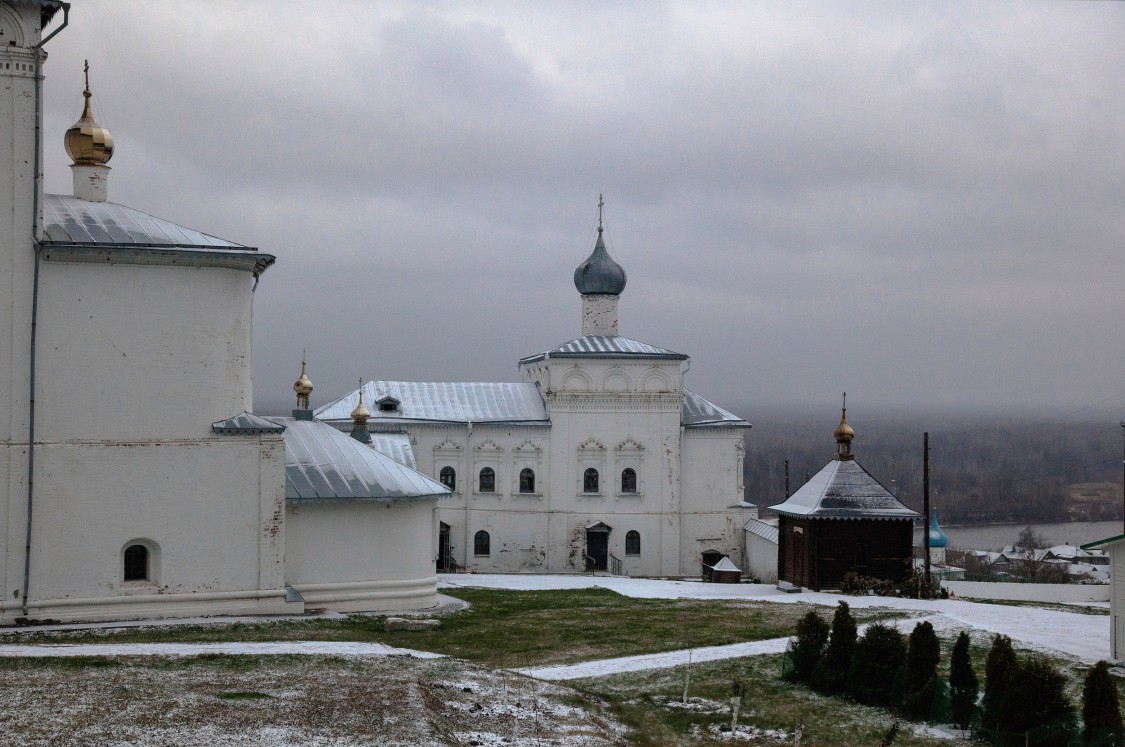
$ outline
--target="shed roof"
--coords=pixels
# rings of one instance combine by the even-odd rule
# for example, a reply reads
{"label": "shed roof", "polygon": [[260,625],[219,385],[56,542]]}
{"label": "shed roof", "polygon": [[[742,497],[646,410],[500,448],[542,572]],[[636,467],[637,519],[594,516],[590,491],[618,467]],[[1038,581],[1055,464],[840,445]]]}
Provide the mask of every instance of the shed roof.
{"label": "shed roof", "polygon": [[784,502],[770,507],[784,515],[831,519],[881,519],[910,520],[922,515],[906,507],[856,461],[852,459],[831,461]]}
{"label": "shed roof", "polygon": [[297,420],[290,418],[275,418],[277,422],[285,426],[284,437],[286,453],[286,499],[293,501],[339,500],[364,501],[422,500],[451,495],[451,491],[445,486],[408,467],[389,456],[345,434],[328,424],[313,420]]}
{"label": "shed roof", "polygon": [[716,427],[751,428],[750,423],[703,398],[689,390],[683,389],[682,424],[687,428]]}
{"label": "shed roof", "polygon": [[744,525],[744,530],[773,543],[778,544],[779,530],[777,526],[770,524],[758,519],[749,519]]}
{"label": "shed roof", "polygon": [[623,358],[655,360],[687,360],[689,356],[628,338],[621,336],[586,335],[563,343],[547,351],[523,358],[519,361],[520,365],[536,362],[547,357],[556,358]]}
{"label": "shed roof", "polygon": [[281,433],[285,430],[284,426],[260,416],[254,415],[246,410],[239,414],[212,424],[212,429],[214,433],[237,434]]}

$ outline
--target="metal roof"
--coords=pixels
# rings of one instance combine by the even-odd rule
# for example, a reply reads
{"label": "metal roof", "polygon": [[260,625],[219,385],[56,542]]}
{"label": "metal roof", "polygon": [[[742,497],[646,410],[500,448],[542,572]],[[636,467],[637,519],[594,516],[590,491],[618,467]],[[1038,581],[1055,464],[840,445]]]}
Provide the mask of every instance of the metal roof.
{"label": "metal roof", "polygon": [[[365,402],[377,402],[389,396],[400,402],[398,412],[385,412],[375,409],[369,422],[383,424],[390,422],[452,422],[456,423],[509,422],[548,422],[546,406],[537,386],[529,383],[460,382],[418,382],[370,381],[363,385]],[[332,421],[351,420],[351,413],[358,403],[358,389],[319,409],[315,413],[319,419]]]}
{"label": "metal roof", "polygon": [[238,415],[213,423],[211,428],[215,433],[234,434],[281,433],[285,430],[284,426],[262,417],[244,411]]}
{"label": "metal roof", "polygon": [[716,427],[751,428],[750,423],[708,401],[685,388],[683,392],[682,423],[686,428],[699,427]]}
{"label": "metal roof", "polygon": [[313,420],[308,421],[277,417],[277,422],[285,426],[284,437],[286,456],[286,499],[293,501],[336,500],[373,500],[377,501],[418,500],[451,495],[451,491],[443,485],[400,463],[389,456],[345,434],[328,424]]}
{"label": "metal roof", "polygon": [[777,526],[769,524],[759,519],[749,519],[744,525],[744,529],[749,532],[768,541],[778,544],[779,530]]}
{"label": "metal roof", "polygon": [[905,506],[857,462],[851,459],[841,460],[834,459],[823,468],[783,503],[770,507],[782,514],[815,518],[842,519],[915,519],[922,515]]}
{"label": "metal roof", "polygon": [[43,205],[43,227],[47,241],[52,243],[133,245],[248,249],[252,248],[196,231],[117,203],[107,202],[93,202],[66,195],[46,194]]}
{"label": "metal roof", "polygon": [[417,465],[409,436],[405,434],[393,433],[370,433],[371,447],[400,463],[412,469],[417,470]]}
{"label": "metal roof", "polygon": [[55,261],[224,267],[260,273],[273,264],[276,258],[251,247],[232,242],[197,231],[116,203],[86,201],[71,196],[47,194],[43,203],[44,259]]}
{"label": "metal roof", "polygon": [[628,338],[621,336],[610,336],[588,335],[564,343],[550,350],[520,359],[519,364],[535,362],[550,356],[552,358],[619,358],[623,357],[645,359],[674,360],[687,360],[689,356]]}

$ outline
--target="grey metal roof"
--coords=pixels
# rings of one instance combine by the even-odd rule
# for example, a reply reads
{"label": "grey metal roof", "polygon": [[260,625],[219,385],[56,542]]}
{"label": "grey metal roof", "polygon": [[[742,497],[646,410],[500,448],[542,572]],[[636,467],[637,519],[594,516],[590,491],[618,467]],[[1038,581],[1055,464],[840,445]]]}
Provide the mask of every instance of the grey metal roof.
{"label": "grey metal roof", "polygon": [[859,464],[854,459],[840,460],[833,459],[783,503],[770,507],[782,514],[815,518],[846,519],[915,519],[922,515],[905,506]]}
{"label": "grey metal roof", "polygon": [[603,294],[618,295],[624,290],[626,283],[626,275],[624,269],[610,257],[606,249],[601,228],[599,227],[597,241],[591,255],[576,268],[574,275],[575,286],[581,294]]}
{"label": "grey metal roof", "polygon": [[443,485],[400,463],[389,456],[345,434],[328,424],[313,420],[307,421],[288,418],[276,418],[285,427],[284,438],[286,453],[286,499],[294,501],[327,500],[371,500],[382,501],[427,499],[451,495],[451,491]]}
{"label": "grey metal roof", "polygon": [[[526,383],[460,382],[418,382],[368,381],[363,386],[365,402],[376,402],[389,396],[399,401],[399,412],[387,413],[375,409],[369,422],[376,425],[391,422],[453,422],[457,423],[510,422],[548,422],[545,402],[536,385]],[[315,413],[319,419],[333,421],[350,420],[352,411],[358,403],[358,389],[319,409]]]}
{"label": "grey metal roof", "polygon": [[749,519],[744,525],[745,530],[759,537],[776,544],[778,543],[779,531],[778,527],[767,523],[758,519]]}
{"label": "grey metal roof", "polygon": [[206,234],[116,203],[108,202],[92,202],[65,195],[44,195],[43,214],[44,247],[46,260],[77,262],[119,262],[133,264],[149,264],[230,267],[260,273],[274,263],[275,257],[253,248]]}
{"label": "grey metal roof", "polygon": [[629,358],[671,360],[687,360],[689,356],[662,348],[621,336],[608,336],[588,335],[564,343],[552,349],[520,360],[520,364],[530,363],[542,360],[548,356],[552,358]]}
{"label": "grey metal roof", "polygon": [[245,249],[249,247],[196,231],[117,203],[107,202],[93,202],[66,195],[46,194],[43,205],[43,227],[48,242],[87,244],[130,244],[142,246],[210,247]]}
{"label": "grey metal roof", "polygon": [[682,411],[682,423],[686,428],[711,427],[751,428],[751,424],[743,419],[706,400],[693,392],[684,389],[684,395]]}
{"label": "grey metal roof", "polygon": [[244,411],[238,415],[213,423],[212,428],[214,433],[233,434],[281,433],[286,429],[283,425],[248,412]]}
{"label": "grey metal roof", "polygon": [[369,433],[372,441],[371,447],[410,468],[416,470],[417,466],[409,435],[397,433]]}

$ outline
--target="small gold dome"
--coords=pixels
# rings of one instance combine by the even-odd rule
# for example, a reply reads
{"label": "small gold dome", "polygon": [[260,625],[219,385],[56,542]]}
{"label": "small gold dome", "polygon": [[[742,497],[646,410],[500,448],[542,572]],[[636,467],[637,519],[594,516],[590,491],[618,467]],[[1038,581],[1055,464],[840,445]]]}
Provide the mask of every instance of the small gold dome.
{"label": "small gold dome", "polygon": [[841,419],[840,423],[835,430],[833,435],[837,441],[851,441],[855,435],[855,430],[846,422],[846,410],[844,410]]}
{"label": "small gold dome", "polygon": [[306,397],[314,390],[310,380],[307,376],[305,370],[306,365],[304,360],[302,360],[300,376],[293,386],[293,390],[299,395]]}
{"label": "small gold dome", "polygon": [[65,150],[73,160],[74,164],[79,166],[104,165],[112,158],[114,146],[110,132],[98,124],[93,117],[90,100],[92,96],[89,88],[87,63],[85,68],[86,76],[86,87],[83,93],[85,100],[84,110],[79,120],[67,130],[64,139]]}
{"label": "small gold dome", "polygon": [[363,397],[362,384],[359,393],[359,401],[357,406],[351,413],[351,418],[358,423],[366,423],[371,414],[364,404]]}

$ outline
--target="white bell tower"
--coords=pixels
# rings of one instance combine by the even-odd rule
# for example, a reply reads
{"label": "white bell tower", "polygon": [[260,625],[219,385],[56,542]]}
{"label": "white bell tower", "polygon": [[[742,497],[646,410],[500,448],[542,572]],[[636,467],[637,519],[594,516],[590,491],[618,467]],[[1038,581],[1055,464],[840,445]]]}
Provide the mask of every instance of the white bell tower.
{"label": "white bell tower", "polygon": [[36,224],[35,211],[41,200],[42,187],[36,173],[36,57],[45,58],[45,54],[36,47],[41,37],[41,3],[0,0],[0,361],[4,362],[0,374],[0,438],[7,442],[26,440],[28,433],[28,394],[32,287],[34,267],[33,228]]}

